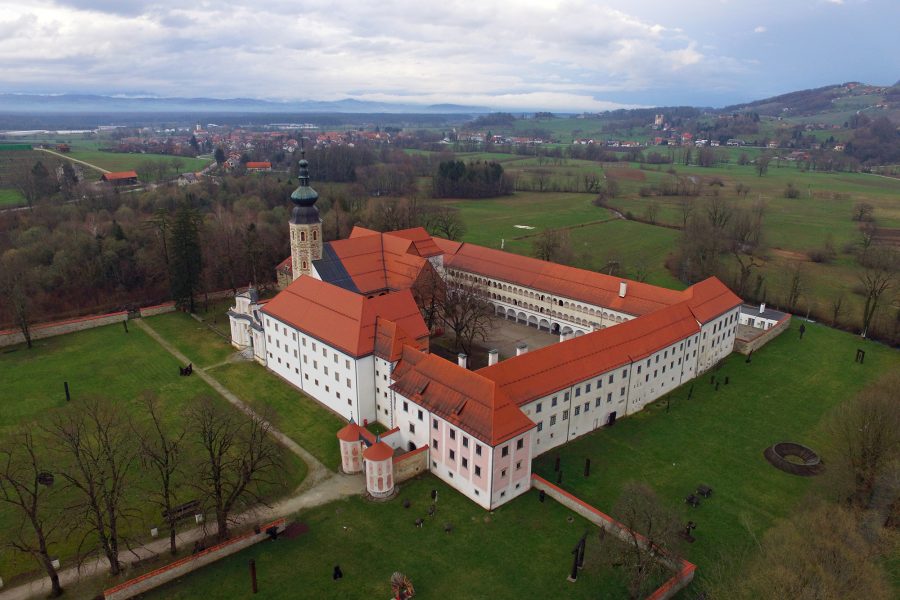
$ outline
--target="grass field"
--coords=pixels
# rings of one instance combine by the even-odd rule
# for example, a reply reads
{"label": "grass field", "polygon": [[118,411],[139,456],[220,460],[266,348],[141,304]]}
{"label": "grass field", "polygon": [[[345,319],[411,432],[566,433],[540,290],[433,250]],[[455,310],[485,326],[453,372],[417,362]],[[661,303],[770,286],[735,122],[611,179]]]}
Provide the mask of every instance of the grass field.
{"label": "grass field", "polygon": [[24,197],[17,190],[8,188],[0,188],[0,207],[24,205],[25,201]]}
{"label": "grass field", "polygon": [[[572,548],[585,530],[596,532],[596,528],[552,500],[540,503],[534,490],[489,514],[432,476],[404,483],[398,497],[386,503],[372,503],[356,497],[301,513],[297,518],[311,528],[297,539],[265,542],[219,562],[143,597],[150,599],[234,598],[249,594],[247,562],[251,557],[256,561],[259,584],[258,598],[284,599],[301,597],[363,599],[390,597],[390,575],[398,570],[410,577],[419,599],[473,598],[516,599],[533,598],[619,598],[627,596],[620,574],[598,563],[598,537],[592,533],[586,547],[586,566],[575,583],[566,582]],[[425,516],[431,489],[438,489],[437,515],[434,519]],[[331,577],[334,565],[340,565],[345,577],[336,583]],[[423,529],[413,527],[416,517],[427,518]],[[453,533],[444,533],[443,524],[452,523]],[[401,505],[408,498],[413,506],[407,510]]]}
{"label": "grass field", "polygon": [[[125,416],[138,424],[145,420],[145,412],[140,400],[142,392],[149,390],[157,393],[167,423],[174,428],[183,424],[185,410],[199,396],[208,396],[219,402],[218,396],[198,377],[179,377],[177,360],[137,327],[131,326],[128,334],[120,324],[36,341],[33,350],[17,347],[0,354],[0,379],[3,383],[0,406],[0,440],[25,428],[33,430],[50,424],[55,416],[62,414],[68,408],[62,382],[69,381],[73,404],[93,396],[107,399],[123,410]],[[126,504],[136,511],[124,528],[126,534],[141,540],[152,525],[159,525],[158,507],[146,501],[148,481],[136,465],[128,486]],[[277,485],[267,487],[263,492],[268,497],[281,496],[295,488],[306,475],[306,464],[285,451],[283,455],[285,469]],[[34,560],[5,550],[0,556],[0,571],[6,581],[18,574],[36,569]],[[62,558],[63,567],[69,565],[78,542],[78,536],[72,535],[53,548]],[[17,521],[6,506],[0,508],[0,531],[8,532]],[[64,491],[55,496],[59,504],[71,502],[71,495]],[[195,495],[186,481],[180,494],[182,498]],[[223,410],[234,410],[222,400]],[[56,459],[49,455],[47,459],[52,465]]]}
{"label": "grass field", "polygon": [[[689,385],[670,393],[671,407],[667,413],[665,397],[640,413],[617,422],[614,427],[591,434],[537,458],[533,467],[536,473],[555,481],[554,458],[561,455],[564,488],[598,507],[612,507],[626,481],[637,480],[651,484],[663,500],[699,525],[694,533],[698,541],[689,547],[686,558],[698,564],[700,575],[754,545],[753,536],[757,538],[778,518],[783,517],[799,506],[807,492],[814,491],[814,480],[789,475],[773,468],[763,459],[762,451],[775,442],[788,440],[806,444],[820,452],[826,465],[835,461],[835,441],[830,439],[822,423],[828,412],[881,374],[900,368],[900,352],[818,325],[806,324],[806,336],[800,341],[796,321],[791,329],[754,355],[749,365],[743,356],[734,354],[715,372],[720,382],[728,375],[730,383],[716,391],[708,376],[695,382],[692,400],[686,400]],[[711,485],[715,494],[695,510],[686,506],[683,499],[701,484]],[[594,471],[590,478],[582,477],[583,459],[591,458]],[[866,349],[865,365],[853,363],[857,347]]]}
{"label": "grass field", "polygon": [[[257,411],[263,414],[282,432],[290,437],[332,470],[338,470],[340,463],[339,449],[335,433],[346,424],[342,419],[255,362],[240,361],[222,365],[235,351],[230,343],[185,313],[176,312],[149,318],[146,322],[189,358],[196,361],[195,366],[206,367],[217,365],[208,372]],[[225,312],[221,309],[231,301],[214,304],[207,316],[207,320],[218,319]]]}

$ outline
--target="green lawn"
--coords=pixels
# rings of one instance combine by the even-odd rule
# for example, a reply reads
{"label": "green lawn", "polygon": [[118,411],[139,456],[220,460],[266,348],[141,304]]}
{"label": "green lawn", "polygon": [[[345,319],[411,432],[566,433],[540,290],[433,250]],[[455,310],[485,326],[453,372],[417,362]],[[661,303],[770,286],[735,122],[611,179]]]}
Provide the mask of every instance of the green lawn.
{"label": "green lawn", "polygon": [[[689,547],[687,558],[698,564],[700,574],[753,544],[748,528],[757,538],[778,518],[788,515],[812,488],[812,480],[789,475],[770,466],[763,458],[763,449],[778,441],[789,440],[807,444],[821,453],[826,464],[835,460],[834,440],[829,440],[821,424],[827,412],[884,372],[900,368],[900,352],[820,325],[807,324],[804,340],[799,340],[797,319],[792,328],[756,354],[748,365],[742,355],[732,355],[715,374],[722,382],[727,375],[731,381],[716,392],[707,375],[695,382],[692,400],[686,400],[689,384],[672,392],[670,413],[663,398],[638,414],[618,421],[614,427],[593,433],[536,459],[533,471],[555,482],[553,464],[557,453],[562,457],[563,487],[601,509],[612,507],[626,481],[637,479],[651,484],[664,500],[698,525],[695,535],[698,541]],[[702,482],[714,487],[714,496],[695,509],[688,508],[682,500]],[[593,470],[590,478],[582,477],[583,459],[592,458]],[[865,365],[853,363],[857,347],[866,349]]]}
{"label": "green lawn", "polygon": [[[170,342],[180,351],[193,361],[195,366],[203,368],[224,362],[235,350],[227,340],[212,332],[206,324],[199,322],[188,314],[180,312],[173,312],[146,319],[147,324]],[[222,319],[218,319],[220,328]]]}
{"label": "green lawn", "polygon": [[[71,152],[65,155],[114,172],[138,169],[144,162],[170,162],[176,158],[181,161],[181,166],[177,171],[182,172],[199,171],[210,164],[210,160],[196,158],[153,154],[127,153],[108,152],[99,150],[85,149],[75,146]],[[178,174],[171,168],[169,173],[173,176]]]}
{"label": "green lawn", "polygon": [[23,205],[25,202],[24,198],[18,190],[7,188],[0,188],[0,207]]}
{"label": "green lawn", "polygon": [[[332,470],[337,470],[340,464],[339,448],[335,434],[345,423],[342,419],[257,363],[244,361],[222,364],[235,351],[230,343],[187,314],[177,312],[148,318],[147,323],[200,367],[219,365],[209,370],[210,374],[257,411],[265,414],[279,430],[293,439]],[[208,321],[216,320],[219,328],[228,331],[221,318],[222,307],[232,301],[223,301],[212,305],[204,318]]]}
{"label": "green lawn", "polygon": [[336,432],[346,424],[344,420],[255,362],[240,362],[221,366],[210,370],[210,374],[259,412],[265,414],[280,431],[291,438],[321,461],[328,469],[337,470],[340,464],[340,455]]}
{"label": "green lawn", "polygon": [[[446,202],[460,209],[467,228],[464,241],[499,249],[502,238],[508,242],[514,238],[538,232],[546,228],[566,227],[601,220],[612,219],[613,215],[607,210],[593,206],[591,202],[595,196],[588,194],[547,193],[520,192],[509,196],[482,200],[451,200]],[[517,229],[516,225],[528,226],[535,229]]]}
{"label": "green lawn", "polygon": [[[233,410],[198,377],[179,377],[178,361],[133,323],[127,334],[121,324],[117,324],[37,341],[31,351],[22,346],[2,350],[0,357],[0,379],[2,386],[0,409],[0,439],[27,428],[34,431],[67,409],[63,383],[68,380],[74,404],[93,395],[106,398],[122,409],[126,417],[138,424],[146,419],[140,399],[142,392],[149,390],[158,394],[167,426],[178,427],[184,423],[184,412],[197,397],[207,396],[221,402],[224,410]],[[136,511],[124,528],[126,534],[142,540],[151,526],[159,524],[158,507],[146,501],[149,480],[143,476],[145,472],[136,465],[128,487],[126,504]],[[283,456],[285,467],[276,484],[262,490],[266,497],[273,498],[292,491],[305,477],[307,465],[285,450]],[[0,554],[0,572],[5,580],[36,568],[33,559],[8,551]],[[54,551],[60,555],[64,566],[68,565],[78,543],[78,535],[73,535],[56,545]],[[7,532],[17,521],[7,507],[0,505],[0,532]],[[56,496],[58,503],[70,503],[73,497],[63,491]],[[196,496],[185,481],[180,497]],[[9,533],[0,533],[0,538],[5,538]]]}
{"label": "green lawn", "polygon": [[[490,514],[431,476],[402,484],[399,496],[386,503],[373,503],[356,497],[301,513],[297,518],[311,529],[297,539],[262,543],[143,596],[148,599],[231,598],[250,596],[247,563],[252,557],[256,562],[259,585],[259,598],[292,599],[301,597],[363,599],[390,597],[390,574],[399,570],[411,578],[418,599],[485,598],[517,600],[527,598],[619,598],[627,596],[619,574],[599,564],[596,528],[552,500],[540,503],[534,490]],[[566,582],[573,547],[585,530],[591,531],[586,548],[586,566],[575,583]],[[425,516],[432,488],[438,489],[438,512],[434,519]],[[332,568],[339,564],[345,576],[339,582],[332,581]],[[426,517],[424,528],[415,528],[414,519]],[[454,524],[450,535],[442,530],[445,522]],[[412,501],[411,509],[401,507],[404,499]]]}

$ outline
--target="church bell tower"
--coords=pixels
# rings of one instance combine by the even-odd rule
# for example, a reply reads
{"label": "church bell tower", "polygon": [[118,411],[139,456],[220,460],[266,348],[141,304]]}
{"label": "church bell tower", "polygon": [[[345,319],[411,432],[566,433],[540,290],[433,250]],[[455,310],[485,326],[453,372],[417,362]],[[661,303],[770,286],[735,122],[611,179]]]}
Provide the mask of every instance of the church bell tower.
{"label": "church bell tower", "polygon": [[299,186],[291,195],[291,200],[294,205],[290,222],[290,240],[292,264],[292,275],[294,280],[304,274],[309,275],[312,271],[312,261],[320,259],[323,253],[322,222],[315,204],[318,198],[318,194],[309,184],[310,179],[307,161],[303,150],[299,166]]}

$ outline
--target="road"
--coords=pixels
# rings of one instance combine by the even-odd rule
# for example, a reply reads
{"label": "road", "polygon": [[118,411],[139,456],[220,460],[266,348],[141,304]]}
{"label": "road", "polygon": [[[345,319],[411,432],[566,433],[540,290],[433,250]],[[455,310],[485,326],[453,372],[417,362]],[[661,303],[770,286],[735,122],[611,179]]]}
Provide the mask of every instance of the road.
{"label": "road", "polygon": [[42,151],[55,156],[83,165],[98,171],[105,174],[110,172],[109,170],[105,169],[93,164],[77,159],[71,157],[61,153],[51,150],[44,148],[34,148],[37,150]]}

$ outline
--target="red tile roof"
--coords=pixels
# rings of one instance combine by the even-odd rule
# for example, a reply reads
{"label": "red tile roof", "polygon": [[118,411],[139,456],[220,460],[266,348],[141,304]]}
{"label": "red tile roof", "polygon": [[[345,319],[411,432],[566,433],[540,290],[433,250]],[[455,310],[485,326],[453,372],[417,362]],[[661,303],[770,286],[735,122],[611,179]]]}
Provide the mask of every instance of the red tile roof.
{"label": "red tile roof", "polygon": [[403,359],[392,375],[395,380],[392,389],[491,446],[495,446],[527,431],[535,426],[493,381],[434,355],[422,353],[408,347],[403,349]]}
{"label": "red tile roof", "polygon": [[690,287],[682,293],[687,299],[687,303],[699,322],[705,323],[740,305],[743,301],[718,279],[713,276]]}
{"label": "red tile roof", "polygon": [[360,293],[365,294],[386,290],[397,290],[411,288],[424,269],[428,268],[427,260],[418,255],[413,241],[404,238],[367,230],[356,227],[347,239],[334,241],[329,244]]}
{"label": "red tile roof", "polygon": [[355,442],[359,441],[361,427],[351,420],[349,423],[337,432],[338,439],[349,442]]}
{"label": "red tile roof", "polygon": [[386,460],[392,457],[394,452],[392,447],[382,441],[378,441],[364,450],[363,454],[363,458],[370,461],[381,461]]}
{"label": "red tile roof", "polygon": [[610,370],[642,359],[699,331],[699,325],[686,303],[680,303],[633,320],[499,362],[495,365],[480,369],[477,373],[496,382],[519,406],[523,404],[602,374]]}
{"label": "red tile roof", "polygon": [[[632,315],[642,315],[682,300],[681,292],[634,281],[627,281],[627,290],[624,298],[619,298],[619,285],[624,279],[590,271],[571,267],[463,242],[452,254],[445,255],[444,264],[448,267],[489,277]],[[453,246],[436,239],[437,243],[449,252]]]}
{"label": "red tile roof", "polygon": [[365,356],[373,353],[375,344],[376,320],[380,317],[394,322],[414,339],[427,338],[428,331],[410,291],[404,290],[370,298],[355,293],[305,275],[294,281],[265,305],[263,312],[355,357]]}
{"label": "red tile roof", "polygon": [[138,177],[136,171],[132,170],[131,171],[119,172],[111,172],[103,174],[102,179],[108,181],[112,181],[124,179],[137,179]]}
{"label": "red tile roof", "polygon": [[263,162],[246,162],[246,169],[271,169],[271,162],[265,161]]}
{"label": "red tile roof", "polygon": [[379,318],[376,321],[376,333],[374,351],[376,355],[390,362],[396,362],[401,358],[403,347],[408,346],[424,352],[428,352],[428,337],[424,336],[418,339],[414,339],[395,323],[387,319]]}
{"label": "red tile roof", "polygon": [[435,242],[431,235],[423,227],[419,227],[385,233],[386,236],[398,237],[412,241],[418,255],[424,257],[430,257],[439,255],[444,252]]}

